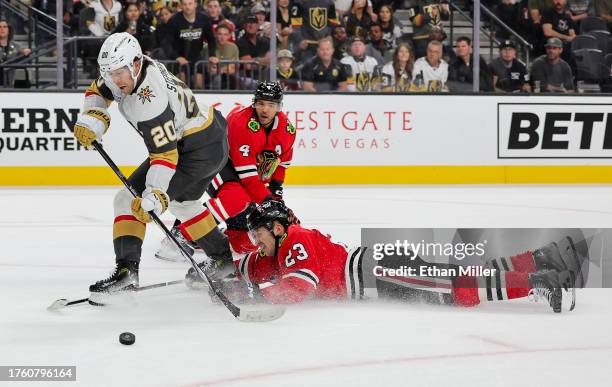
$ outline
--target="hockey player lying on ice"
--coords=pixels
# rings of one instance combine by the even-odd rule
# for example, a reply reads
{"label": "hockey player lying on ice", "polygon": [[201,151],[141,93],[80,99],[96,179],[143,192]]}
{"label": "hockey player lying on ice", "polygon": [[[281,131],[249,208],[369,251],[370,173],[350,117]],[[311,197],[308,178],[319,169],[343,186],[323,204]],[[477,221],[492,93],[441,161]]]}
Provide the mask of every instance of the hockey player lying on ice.
{"label": "hockey player lying on ice", "polygon": [[[499,275],[488,277],[458,276],[448,278],[412,277],[414,281],[424,285],[417,289],[376,280],[372,271],[362,270],[365,248],[348,249],[343,245],[332,242],[329,237],[316,230],[304,228],[292,222],[292,213],[281,201],[268,200],[257,206],[247,219],[252,238],[259,247],[258,251],[246,255],[236,262],[239,276],[225,282],[227,293],[246,293],[245,282],[269,303],[298,303],[311,299],[359,299],[364,297],[364,283],[376,283],[376,296],[409,299],[417,299],[461,306],[475,306],[481,302],[525,297],[544,298],[555,312],[560,312],[563,294],[562,288],[568,293],[573,288],[576,276],[580,276],[579,268],[583,259],[575,251],[570,255],[561,253],[556,243],[552,243],[540,249],[512,257],[490,260],[485,263],[486,267],[499,268]],[[432,265],[417,258],[413,262],[417,264]],[[443,265],[448,268],[454,265]]]}

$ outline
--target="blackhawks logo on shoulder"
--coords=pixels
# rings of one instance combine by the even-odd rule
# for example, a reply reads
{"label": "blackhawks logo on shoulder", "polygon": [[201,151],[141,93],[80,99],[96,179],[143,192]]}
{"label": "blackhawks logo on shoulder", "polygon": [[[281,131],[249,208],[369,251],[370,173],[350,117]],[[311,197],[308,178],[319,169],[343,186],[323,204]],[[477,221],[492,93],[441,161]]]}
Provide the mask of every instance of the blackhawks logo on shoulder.
{"label": "blackhawks logo on shoulder", "polygon": [[294,135],[296,133],[296,129],[288,119],[286,129],[290,134]]}
{"label": "blackhawks logo on shoulder", "polygon": [[140,90],[137,94],[137,95],[139,99],[143,104],[146,102],[151,102],[151,98],[154,98],[155,96],[149,86],[147,84],[147,86],[141,89]]}
{"label": "blackhawks logo on shoulder", "polygon": [[260,125],[258,121],[251,117],[247,125],[250,130],[254,132],[255,132],[259,131],[260,127]]}

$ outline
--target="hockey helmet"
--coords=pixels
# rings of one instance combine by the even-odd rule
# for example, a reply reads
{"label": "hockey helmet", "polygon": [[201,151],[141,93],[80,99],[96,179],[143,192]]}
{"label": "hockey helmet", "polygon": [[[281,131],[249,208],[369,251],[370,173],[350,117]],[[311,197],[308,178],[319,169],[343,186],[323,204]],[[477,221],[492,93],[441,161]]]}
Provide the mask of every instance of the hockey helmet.
{"label": "hockey helmet", "polygon": [[111,74],[120,69],[125,68],[129,71],[135,85],[140,72],[136,73],[134,63],[134,59],[143,59],[143,54],[138,40],[133,36],[125,31],[121,33],[115,33],[106,38],[100,50],[98,57],[98,64],[100,68],[100,72],[106,84],[110,87],[114,95],[116,92],[120,93],[119,89],[113,82]]}
{"label": "hockey helmet", "polygon": [[273,222],[278,221],[286,228],[290,225],[289,214],[290,210],[285,206],[283,202],[276,200],[267,200],[254,208],[247,218],[248,230],[253,231],[262,226],[271,231],[273,227]]}
{"label": "hockey helmet", "polygon": [[283,95],[283,90],[281,86],[278,82],[263,81],[258,84],[254,94],[253,103],[254,103],[258,100],[263,100],[272,101],[278,103],[282,103]]}

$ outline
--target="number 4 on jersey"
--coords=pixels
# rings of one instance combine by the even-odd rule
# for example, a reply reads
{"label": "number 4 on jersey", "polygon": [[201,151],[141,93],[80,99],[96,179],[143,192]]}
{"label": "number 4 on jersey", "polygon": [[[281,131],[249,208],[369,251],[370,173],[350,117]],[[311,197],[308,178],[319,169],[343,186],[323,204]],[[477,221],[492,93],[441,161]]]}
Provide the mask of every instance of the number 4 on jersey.
{"label": "number 4 on jersey", "polygon": [[[304,246],[301,243],[297,243],[293,245],[291,249],[289,249],[288,253],[285,259],[286,267],[290,267],[292,266],[296,263],[296,259],[299,260],[305,260],[308,258],[308,254],[306,251]],[[295,252],[298,254],[294,257],[293,258],[294,253]]]}

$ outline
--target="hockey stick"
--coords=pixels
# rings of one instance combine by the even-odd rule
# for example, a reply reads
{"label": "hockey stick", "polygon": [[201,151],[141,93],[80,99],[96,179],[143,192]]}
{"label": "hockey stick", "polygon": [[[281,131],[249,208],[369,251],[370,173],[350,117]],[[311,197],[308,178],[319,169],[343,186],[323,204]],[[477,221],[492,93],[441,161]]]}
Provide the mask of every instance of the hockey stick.
{"label": "hockey stick", "polygon": [[[89,301],[89,298],[82,298],[84,299],[72,300],[70,301],[66,299],[59,299],[53,302],[47,309],[51,311],[56,311],[68,306],[78,305],[79,304],[84,303]],[[179,284],[184,282],[184,280],[177,280],[173,281],[165,282],[154,284],[149,285],[142,287],[137,288],[133,291],[139,292],[151,289]]]}
{"label": "hockey stick", "polygon": [[[285,313],[285,308],[278,306],[271,306],[265,309],[255,310],[246,310],[240,308],[230,301],[217,284],[212,281],[208,275],[200,268],[192,257],[154,212],[150,210],[149,214],[153,220],[162,230],[169,239],[177,246],[184,256],[190,263],[198,275],[208,283],[209,287],[223,304],[232,314],[236,318],[240,321],[247,322],[262,322],[274,320],[279,318]],[[132,186],[114,162],[98,142],[94,140],[92,145],[98,152],[117,176],[134,197],[138,197],[139,195]]]}

